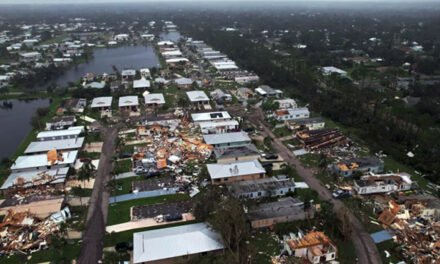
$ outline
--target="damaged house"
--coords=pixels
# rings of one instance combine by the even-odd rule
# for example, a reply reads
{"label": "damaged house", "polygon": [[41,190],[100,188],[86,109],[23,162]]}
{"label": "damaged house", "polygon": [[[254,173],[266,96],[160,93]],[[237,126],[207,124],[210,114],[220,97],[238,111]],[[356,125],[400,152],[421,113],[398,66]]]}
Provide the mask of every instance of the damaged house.
{"label": "damaged house", "polygon": [[208,171],[209,175],[213,184],[224,184],[236,182],[241,181],[261,179],[265,177],[265,170],[258,160],[249,161],[237,162],[221,164],[206,164]]}
{"label": "damaged house", "polygon": [[315,150],[332,146],[346,143],[347,139],[338,128],[325,128],[323,129],[314,130],[308,131],[299,131],[296,133],[296,137],[303,147],[309,150]]}
{"label": "damaged house", "polygon": [[361,195],[376,194],[381,194],[394,192],[399,191],[407,191],[412,189],[413,183],[411,179],[409,174],[405,173],[395,173],[391,174],[373,174],[362,176],[360,180],[355,181],[353,188],[357,193]]}

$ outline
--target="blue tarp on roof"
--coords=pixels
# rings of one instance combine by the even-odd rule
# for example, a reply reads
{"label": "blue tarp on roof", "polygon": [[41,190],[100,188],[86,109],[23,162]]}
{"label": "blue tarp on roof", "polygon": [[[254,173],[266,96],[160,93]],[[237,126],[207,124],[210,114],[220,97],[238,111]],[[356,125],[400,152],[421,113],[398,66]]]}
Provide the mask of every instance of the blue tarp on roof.
{"label": "blue tarp on roof", "polygon": [[373,240],[376,244],[378,244],[385,241],[390,240],[391,240],[394,234],[389,230],[384,230],[371,234],[371,236]]}

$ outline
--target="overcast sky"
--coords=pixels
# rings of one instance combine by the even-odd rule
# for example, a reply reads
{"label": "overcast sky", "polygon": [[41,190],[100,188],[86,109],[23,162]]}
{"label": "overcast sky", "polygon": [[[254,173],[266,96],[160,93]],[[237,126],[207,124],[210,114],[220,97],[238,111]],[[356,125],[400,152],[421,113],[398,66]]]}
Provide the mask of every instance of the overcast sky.
{"label": "overcast sky", "polygon": [[[239,2],[237,1],[246,2],[253,2],[257,0],[0,0],[0,4],[50,4],[54,3],[58,4],[67,3],[102,3],[115,2],[117,3],[130,2],[186,2],[184,1],[191,2]],[[329,2],[381,2],[385,3],[396,2],[440,2],[440,0],[306,0],[275,0],[275,2]],[[264,0],[260,0],[259,2],[265,2]]]}

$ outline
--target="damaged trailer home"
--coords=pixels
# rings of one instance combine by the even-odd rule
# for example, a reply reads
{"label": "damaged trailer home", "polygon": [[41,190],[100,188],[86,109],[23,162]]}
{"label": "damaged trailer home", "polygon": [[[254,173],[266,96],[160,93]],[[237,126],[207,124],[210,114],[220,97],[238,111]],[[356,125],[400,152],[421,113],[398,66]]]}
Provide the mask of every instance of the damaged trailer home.
{"label": "damaged trailer home", "polygon": [[322,129],[303,131],[299,131],[296,133],[296,137],[300,142],[303,146],[305,148],[312,151],[336,145],[345,144],[348,140],[342,133],[339,129],[335,128],[326,128]]}

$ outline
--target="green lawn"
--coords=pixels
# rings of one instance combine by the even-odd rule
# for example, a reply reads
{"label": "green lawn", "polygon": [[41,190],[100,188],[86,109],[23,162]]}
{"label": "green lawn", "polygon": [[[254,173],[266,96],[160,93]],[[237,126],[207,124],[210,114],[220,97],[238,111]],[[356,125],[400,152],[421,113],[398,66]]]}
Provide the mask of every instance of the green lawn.
{"label": "green lawn", "polygon": [[258,264],[263,264],[270,263],[271,256],[279,255],[280,251],[280,246],[277,241],[269,232],[263,231],[258,231],[257,233],[251,236],[250,243],[255,249],[256,253],[255,257],[251,263]]}
{"label": "green lawn", "polygon": [[302,155],[298,157],[298,158],[305,167],[318,167],[319,161],[319,154],[315,154],[309,153],[308,154]]}
{"label": "green lawn", "polygon": [[365,228],[368,233],[372,233],[383,230],[381,226],[371,223],[372,219],[374,219],[374,221],[377,221],[377,217],[374,213],[373,211],[373,207],[371,203],[367,203],[367,202],[368,201],[355,198],[347,198],[342,200],[344,203],[350,210],[363,224]]}
{"label": "green lawn", "polygon": [[[381,256],[382,262],[385,263],[397,263],[404,260],[404,259],[399,250],[399,245],[394,242],[393,240],[389,240],[378,244],[377,245],[378,250]],[[386,259],[385,249],[389,254],[390,252],[390,257]]]}
{"label": "green lawn", "polygon": [[117,195],[121,195],[130,193],[132,188],[132,182],[137,180],[141,180],[145,179],[141,176],[137,176],[133,177],[123,179],[117,180],[116,181],[116,182],[119,188],[117,188],[115,192],[114,192],[111,194],[115,196]]}
{"label": "green lawn", "polygon": [[283,137],[292,135],[292,131],[290,131],[287,127],[283,126],[285,127],[275,128],[273,131],[274,134],[278,137]]}
{"label": "green lawn", "polygon": [[132,171],[132,162],[130,158],[127,159],[117,160],[115,166],[115,170],[116,174],[125,173],[123,172],[128,172]]}
{"label": "green lawn", "polygon": [[174,195],[170,195],[155,197],[141,199],[137,199],[129,201],[121,202],[114,204],[110,204],[109,207],[108,218],[107,225],[112,225],[126,222],[130,221],[130,208],[134,206],[148,205],[157,204],[168,202],[188,200],[189,196],[185,194],[176,194]]}

